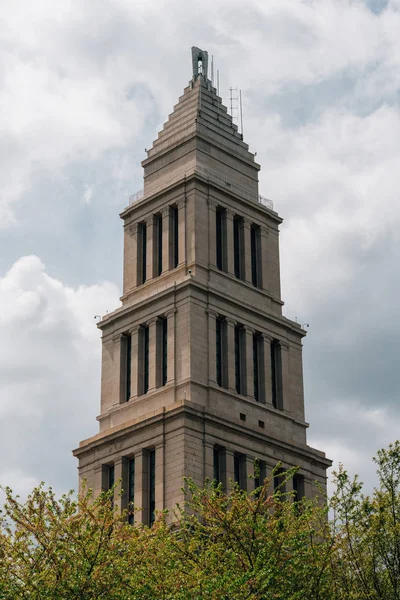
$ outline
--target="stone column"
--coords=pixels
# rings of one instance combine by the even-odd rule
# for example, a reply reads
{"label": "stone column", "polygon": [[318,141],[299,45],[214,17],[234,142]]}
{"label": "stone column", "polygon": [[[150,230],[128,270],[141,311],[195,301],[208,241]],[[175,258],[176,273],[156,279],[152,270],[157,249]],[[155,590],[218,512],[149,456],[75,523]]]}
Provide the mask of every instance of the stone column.
{"label": "stone column", "polygon": [[127,508],[127,494],[128,478],[127,461],[125,457],[121,457],[115,460],[114,467],[114,478],[116,483],[119,479],[121,481],[115,489],[114,494],[114,506],[117,507],[119,513]]}
{"label": "stone column", "polygon": [[139,392],[138,387],[139,350],[139,332],[140,326],[137,325],[130,330],[131,340],[131,398],[136,398]]}
{"label": "stone column", "polygon": [[261,288],[269,292],[270,287],[270,283],[269,272],[270,263],[268,251],[268,228],[264,226],[260,229],[261,245]]}
{"label": "stone column", "polygon": [[216,354],[216,320],[219,314],[212,310],[208,310],[208,351],[208,381],[214,384],[217,384]]}
{"label": "stone column", "polygon": [[155,276],[154,269],[154,219],[152,214],[146,221],[146,281],[151,279]]}
{"label": "stone column", "polygon": [[246,489],[248,493],[254,492],[254,457],[247,455],[246,456]]}
{"label": "stone column", "polygon": [[155,447],[155,511],[162,511],[164,508],[164,465],[165,455],[164,444],[161,444]]}
{"label": "stone column", "polygon": [[180,201],[177,205],[178,211],[178,267],[186,262],[186,199]]}
{"label": "stone column", "polygon": [[165,313],[167,320],[167,384],[176,380],[176,330],[176,307]]}
{"label": "stone column", "polygon": [[246,345],[246,388],[247,396],[254,400],[254,371],[253,348],[253,337],[255,330],[247,326],[245,327]]}
{"label": "stone column", "polygon": [[227,255],[226,259],[227,271],[229,274],[234,275],[234,248],[233,225],[233,220],[234,214],[232,210],[226,208],[226,240],[227,238],[226,247]]}
{"label": "stone column", "polygon": [[216,240],[216,205],[213,201],[209,200],[208,207],[209,205],[209,266],[216,267],[217,263]]}
{"label": "stone column", "polygon": [[107,489],[108,482],[107,471],[102,464],[97,464],[94,469],[94,482],[93,486],[94,498],[101,494],[101,492]]}
{"label": "stone column", "polygon": [[244,280],[251,284],[252,282],[252,267],[251,244],[251,225],[250,220],[244,219],[243,228],[244,226]]}
{"label": "stone column", "polygon": [[162,274],[171,269],[170,268],[171,259],[170,254],[170,231],[171,233],[170,224],[170,210],[169,206],[164,208],[162,212],[162,249]]}
{"label": "stone column", "polygon": [[235,328],[236,322],[233,320],[228,318],[226,319],[227,333],[227,345],[228,379],[228,389],[231,391],[236,392],[235,360]]}
{"label": "stone column", "polygon": [[123,339],[123,334],[116,334],[113,338],[113,342],[114,346],[113,351],[114,381],[113,388],[114,388],[113,393],[114,398],[113,405],[122,403],[125,401],[124,394],[124,387],[125,377],[123,361],[123,351],[122,347]]}
{"label": "stone column", "polygon": [[225,490],[228,491],[231,486],[230,480],[234,480],[234,451],[227,449],[221,453],[222,464],[221,469],[221,477],[223,484]]}
{"label": "stone column", "polygon": [[135,507],[142,509],[135,513],[135,524],[148,524],[149,520],[149,501],[148,478],[148,453],[142,450],[135,454]]}
{"label": "stone column", "polygon": [[123,292],[126,293],[131,289],[137,287],[137,276],[138,272],[137,259],[137,223],[133,223],[125,228],[124,237],[124,265],[123,288]]}
{"label": "stone column", "polygon": [[204,448],[204,454],[205,452],[204,461],[204,479],[208,478],[211,482],[214,478],[214,445],[205,441]]}
{"label": "stone column", "polygon": [[261,336],[263,341],[263,368],[261,368],[261,372],[262,378],[261,384],[264,390],[264,401],[267,405],[272,406],[272,389],[271,366],[271,344],[272,338],[268,335],[262,332]]}
{"label": "stone column", "polygon": [[149,387],[148,392],[149,392],[155,389],[157,384],[157,317],[154,317],[147,322],[149,329]]}

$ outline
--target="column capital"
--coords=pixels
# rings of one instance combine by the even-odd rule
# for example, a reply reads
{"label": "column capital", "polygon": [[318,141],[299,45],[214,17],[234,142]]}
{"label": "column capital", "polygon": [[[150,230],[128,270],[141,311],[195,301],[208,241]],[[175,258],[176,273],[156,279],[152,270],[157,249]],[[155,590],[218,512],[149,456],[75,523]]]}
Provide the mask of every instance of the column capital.
{"label": "column capital", "polygon": [[217,205],[218,207],[218,202],[215,200],[209,197],[207,203],[208,201],[208,205],[210,209],[211,210],[216,211]]}
{"label": "column capital", "polygon": [[206,309],[206,313],[211,317],[217,318],[219,315],[219,314],[216,310],[212,309]]}
{"label": "column capital", "polygon": [[161,212],[163,218],[168,218],[170,213],[170,206],[167,206],[163,208]]}
{"label": "column capital", "polygon": [[289,344],[287,341],[279,340],[278,340],[280,345],[283,350],[289,350],[290,345]]}
{"label": "column capital", "polygon": [[270,343],[272,342],[274,338],[269,334],[265,332],[260,332],[260,334],[262,338],[265,342],[269,342]]}
{"label": "column capital", "polygon": [[249,229],[250,229],[252,222],[248,217],[244,217],[243,220],[243,224],[244,228]]}
{"label": "column capital", "polygon": [[235,327],[237,325],[237,321],[229,317],[226,317],[225,320],[228,325]]}
{"label": "column capital", "polygon": [[132,236],[137,234],[138,225],[137,221],[136,223],[133,223],[126,226],[126,231],[127,229],[128,234]]}
{"label": "column capital", "polygon": [[254,335],[255,331],[256,331],[253,327],[246,325],[244,325],[244,326],[246,333],[248,333],[252,335]]}
{"label": "column capital", "polygon": [[227,207],[226,210],[226,218],[232,221],[235,214],[234,210],[231,210],[233,209]]}
{"label": "column capital", "polygon": [[180,200],[176,202],[177,209],[180,210],[184,208],[186,204],[186,198],[181,198]]}
{"label": "column capital", "polygon": [[158,316],[150,318],[146,321],[146,325],[150,327],[155,324],[158,320]]}
{"label": "column capital", "polygon": [[112,337],[113,342],[116,343],[121,341],[125,334],[123,333],[115,333]]}
{"label": "column capital", "polygon": [[154,215],[152,214],[144,218],[143,221],[147,223],[145,224],[148,226],[153,226],[154,222]]}
{"label": "column capital", "polygon": [[175,315],[177,311],[176,307],[174,307],[164,312],[165,317],[169,318]]}
{"label": "column capital", "polygon": [[264,225],[260,226],[260,233],[263,237],[267,238],[269,234],[269,227],[267,225]]}
{"label": "column capital", "polygon": [[139,324],[132,326],[129,330],[129,334],[131,335],[135,335],[139,330],[140,329],[140,325]]}

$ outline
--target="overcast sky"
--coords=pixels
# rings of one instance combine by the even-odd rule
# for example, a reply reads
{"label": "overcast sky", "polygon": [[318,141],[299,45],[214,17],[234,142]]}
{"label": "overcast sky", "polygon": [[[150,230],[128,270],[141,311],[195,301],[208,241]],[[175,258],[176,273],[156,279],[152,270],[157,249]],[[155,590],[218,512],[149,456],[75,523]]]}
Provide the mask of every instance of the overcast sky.
{"label": "overcast sky", "polygon": [[400,0],[95,0],[2,0],[0,23],[0,482],[24,494],[42,479],[60,492],[77,485],[77,464],[70,451],[98,430],[100,367],[100,336],[93,317],[118,307],[121,290],[122,262],[122,223],[117,215],[127,204],[129,195],[142,187],[141,161],[191,76],[191,45],[196,45],[213,54],[219,72],[224,103],[229,105],[229,86],[242,88],[244,111],[244,137],[261,164],[260,193],[272,199],[284,222],[281,229],[281,260],[284,315],[310,325],[304,345],[305,392],[309,442],[358,473],[370,488],[375,479],[371,458],[377,449],[400,437],[399,293],[400,223],[399,193],[400,153]]}

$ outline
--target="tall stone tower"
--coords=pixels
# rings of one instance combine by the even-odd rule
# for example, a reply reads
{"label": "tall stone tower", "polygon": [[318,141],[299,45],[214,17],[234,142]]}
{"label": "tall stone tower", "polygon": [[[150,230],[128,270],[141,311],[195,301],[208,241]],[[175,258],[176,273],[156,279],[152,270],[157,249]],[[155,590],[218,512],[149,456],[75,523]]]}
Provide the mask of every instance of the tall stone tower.
{"label": "tall stone tower", "polygon": [[102,340],[101,408],[98,434],[80,443],[74,454],[79,460],[79,473],[97,493],[122,477],[123,496],[115,499],[125,508],[131,502],[144,509],[135,518],[151,525],[155,510],[171,507],[182,500],[182,477],[190,476],[201,486],[206,477],[219,480],[228,488],[230,479],[249,489],[254,489],[254,458],[259,458],[261,477],[280,460],[285,467],[300,466],[293,484],[298,495],[312,495],[315,480],[325,486],[326,470],[330,463],[322,452],[307,446],[303,396],[302,339],[305,333],[298,324],[282,316],[280,284],[278,229],[282,221],[270,202],[259,195],[258,174],[260,168],[207,76],[207,53],[193,47],[193,77],[142,164],[144,171],[144,191],[131,198],[129,206],[120,214],[124,222],[124,268],[122,306],[101,320]]}

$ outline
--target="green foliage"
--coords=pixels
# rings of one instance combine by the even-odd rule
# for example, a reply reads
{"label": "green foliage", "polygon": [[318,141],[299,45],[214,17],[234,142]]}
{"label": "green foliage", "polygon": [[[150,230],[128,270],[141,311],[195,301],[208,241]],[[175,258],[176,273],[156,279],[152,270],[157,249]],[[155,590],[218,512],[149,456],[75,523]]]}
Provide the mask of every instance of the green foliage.
{"label": "green foliage", "polygon": [[297,469],[288,470],[282,477],[281,489],[271,494],[271,484],[279,466],[256,492],[248,494],[235,486],[228,494],[210,481],[201,490],[190,480],[186,480],[187,503],[172,514],[159,514],[152,528],[128,525],[126,514],[118,514],[112,503],[113,490],[93,499],[91,491],[83,490],[76,500],[72,492],[59,499],[42,485],[35,489],[24,503],[6,488],[6,503],[0,519],[0,600],[53,599],[187,600],[191,599],[216,600],[298,600],[400,599],[400,443],[396,442],[387,449],[379,451],[376,458],[380,485],[370,497],[364,497],[359,479],[351,480],[342,466],[335,475],[335,491],[329,503],[324,497],[297,501],[283,491]]}

